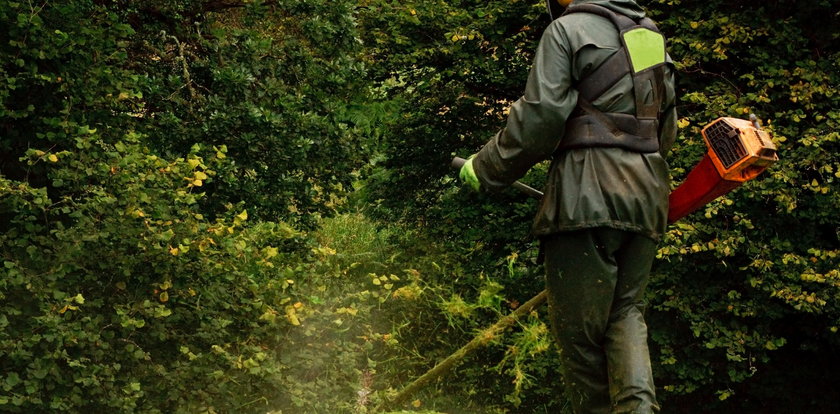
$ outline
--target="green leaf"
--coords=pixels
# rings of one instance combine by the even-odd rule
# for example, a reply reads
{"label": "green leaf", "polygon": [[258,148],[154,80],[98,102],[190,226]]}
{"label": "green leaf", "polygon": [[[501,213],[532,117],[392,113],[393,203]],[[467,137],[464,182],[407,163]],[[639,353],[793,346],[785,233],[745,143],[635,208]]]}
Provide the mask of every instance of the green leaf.
{"label": "green leaf", "polygon": [[9,388],[14,387],[22,382],[19,376],[16,372],[9,372],[6,377],[5,382]]}

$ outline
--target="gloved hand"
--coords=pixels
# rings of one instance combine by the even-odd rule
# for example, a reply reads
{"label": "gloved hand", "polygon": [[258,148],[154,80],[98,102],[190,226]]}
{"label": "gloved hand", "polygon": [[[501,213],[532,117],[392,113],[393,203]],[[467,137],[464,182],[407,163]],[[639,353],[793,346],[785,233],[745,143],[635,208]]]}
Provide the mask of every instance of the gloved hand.
{"label": "gloved hand", "polygon": [[464,183],[468,185],[475,191],[480,191],[480,182],[475,172],[472,164],[475,154],[469,157],[469,158],[460,169],[459,177]]}

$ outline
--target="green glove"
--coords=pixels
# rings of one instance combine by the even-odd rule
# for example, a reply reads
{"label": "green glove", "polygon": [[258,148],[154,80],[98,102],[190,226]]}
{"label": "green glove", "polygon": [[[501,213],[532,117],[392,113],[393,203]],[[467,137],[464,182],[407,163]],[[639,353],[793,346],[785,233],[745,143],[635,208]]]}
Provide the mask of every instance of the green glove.
{"label": "green glove", "polygon": [[480,182],[474,170],[472,163],[475,156],[476,155],[472,155],[464,164],[460,170],[459,175],[462,181],[470,186],[473,190],[478,191],[480,190]]}

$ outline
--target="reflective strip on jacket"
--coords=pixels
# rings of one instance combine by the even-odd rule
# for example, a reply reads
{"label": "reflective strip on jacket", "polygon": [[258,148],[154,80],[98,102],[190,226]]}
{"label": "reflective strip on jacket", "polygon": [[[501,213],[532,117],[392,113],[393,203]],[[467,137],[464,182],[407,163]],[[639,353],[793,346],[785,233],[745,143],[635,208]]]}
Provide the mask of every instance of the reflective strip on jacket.
{"label": "reflective strip on jacket", "polygon": [[[524,95],[511,106],[506,126],[482,148],[472,163],[482,186],[492,191],[502,189],[523,176],[533,165],[553,157],[548,173],[545,193],[531,231],[537,236],[594,227],[608,227],[641,233],[655,240],[660,239],[666,227],[670,184],[667,162],[663,159],[675,141],[677,118],[675,107],[674,76],[671,65],[666,65],[665,91],[659,135],[660,150],[653,153],[637,153],[618,148],[589,148],[554,151],[564,137],[565,123],[576,107],[578,94],[573,85],[621,47],[617,29],[607,18],[587,13],[575,13],[556,19],[544,32],[536,52]],[[628,75],[592,103],[603,112],[635,113],[632,78]],[[577,0],[573,4],[597,4],[634,19],[644,17],[644,11],[632,0]]]}

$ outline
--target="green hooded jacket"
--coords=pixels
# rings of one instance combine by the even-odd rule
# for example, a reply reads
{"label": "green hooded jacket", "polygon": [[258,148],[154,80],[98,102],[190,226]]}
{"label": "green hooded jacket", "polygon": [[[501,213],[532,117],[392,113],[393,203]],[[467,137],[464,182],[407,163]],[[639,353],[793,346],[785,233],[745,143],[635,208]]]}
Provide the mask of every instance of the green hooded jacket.
{"label": "green hooded jacket", "polygon": [[[672,65],[666,65],[665,90],[659,134],[660,150],[654,153],[639,153],[617,148],[598,147],[555,151],[565,135],[566,122],[576,106],[578,94],[573,85],[597,67],[621,47],[618,31],[607,18],[588,13],[574,13],[555,19],[544,32],[536,52],[524,95],[511,106],[506,126],[479,151],[472,163],[482,187],[492,191],[500,190],[523,176],[533,165],[552,157],[544,196],[532,228],[534,236],[545,236],[557,232],[596,227],[608,227],[640,233],[658,241],[666,228],[670,182],[667,162],[663,159],[675,141],[677,118],[675,107],[674,76]],[[632,79],[629,74],[591,104],[602,111],[636,114]],[[644,10],[633,0],[576,0],[573,4],[597,4],[634,19],[644,18]]]}

